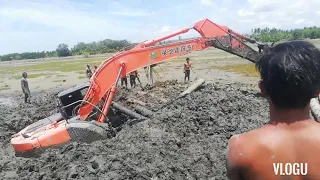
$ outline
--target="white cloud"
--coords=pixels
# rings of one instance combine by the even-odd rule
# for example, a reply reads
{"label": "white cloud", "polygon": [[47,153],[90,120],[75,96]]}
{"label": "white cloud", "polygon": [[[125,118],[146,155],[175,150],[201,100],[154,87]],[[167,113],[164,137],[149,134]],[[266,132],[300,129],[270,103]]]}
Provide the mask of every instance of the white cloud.
{"label": "white cloud", "polygon": [[153,14],[142,10],[138,10],[129,8],[118,2],[112,2],[113,8],[111,9],[117,9],[117,11],[113,11],[108,13],[110,14],[122,16],[127,16],[131,17],[138,16],[147,16],[149,14]]}
{"label": "white cloud", "polygon": [[[159,30],[154,31],[152,38],[153,39],[161,37],[172,34],[185,28],[181,27],[180,28],[178,27],[167,26],[163,26],[159,28],[157,29]],[[169,39],[178,39],[179,37],[184,38],[198,37],[200,36],[199,33],[191,29],[186,33],[182,34],[181,34],[171,38]]]}
{"label": "white cloud", "polygon": [[[306,1],[302,0],[248,0],[248,7],[240,9],[237,13],[240,17],[234,19],[238,19],[238,22],[245,23],[244,19],[248,19],[250,17],[255,20],[251,21],[253,22],[247,21],[248,26],[250,24],[251,27],[261,27],[265,26],[285,29],[296,28],[307,26],[311,26],[320,25],[318,17],[314,16],[319,13],[320,1],[318,0],[310,0]],[[240,26],[240,24],[237,25]]]}
{"label": "white cloud", "polygon": [[300,24],[306,21],[303,19],[299,19],[295,21],[295,24]]}
{"label": "white cloud", "polygon": [[245,9],[241,9],[237,12],[239,16],[252,16],[256,14],[252,11],[244,10]]}
{"label": "white cloud", "polygon": [[213,5],[213,4],[212,0],[202,0],[199,2],[203,5],[207,5],[208,6]]}
{"label": "white cloud", "polygon": [[[63,4],[57,4],[58,0],[56,3],[39,3],[25,2],[19,5],[23,6],[15,7],[17,6],[9,6],[2,8],[0,6],[0,15],[13,20],[21,20],[26,21],[32,23],[37,23],[43,25],[55,27],[71,29],[73,30],[77,28],[94,29],[97,27],[113,26],[115,28],[121,28],[121,24],[118,22],[110,18],[106,18],[100,15],[93,13],[76,9],[67,1],[59,2]],[[78,9],[84,9],[88,8],[89,4],[78,4]]]}
{"label": "white cloud", "polygon": [[21,9],[13,8],[7,8],[5,9],[0,9],[0,15],[5,16],[9,18],[19,19],[23,19],[27,21],[30,21],[35,23],[39,23],[43,25],[54,26],[68,28],[82,27],[85,26],[91,27],[91,26],[99,24],[101,26],[108,25],[116,23],[117,22],[110,19],[106,20],[107,19],[101,19],[93,17],[87,16],[84,14],[71,12],[61,11],[51,11],[49,14],[47,10],[28,8],[19,8]]}
{"label": "white cloud", "polygon": [[[58,0],[51,3],[25,2],[13,3],[8,3],[4,6],[0,5],[0,34],[5,35],[0,37],[0,54],[14,52],[52,50],[56,48],[59,43],[67,43],[71,47],[75,44],[82,41],[89,42],[96,41],[108,38],[115,39],[128,39],[132,41],[140,41],[140,38],[133,35],[137,32],[138,23],[127,20],[123,20],[119,21],[107,15],[108,13],[101,11],[89,11],[94,9],[91,4],[81,3],[76,5],[66,1],[60,1]],[[142,11],[136,13],[125,8],[126,12],[121,12],[121,16],[145,16]],[[39,43],[28,43],[28,46],[25,42],[36,41]],[[15,27],[19,24],[23,24],[28,26],[23,26]],[[13,40],[9,39],[10,35]],[[10,43],[16,45],[9,45]]]}
{"label": "white cloud", "polygon": [[[307,26],[320,26],[320,0],[309,0],[305,2],[304,0],[248,0],[244,1],[224,0],[207,0],[187,1],[181,4],[167,0],[163,1],[164,7],[159,7],[151,3],[147,6],[139,5],[129,2],[125,5],[116,1],[110,2],[99,0],[83,3],[72,1],[63,0],[47,1],[38,0],[28,1],[15,0],[5,1],[0,1],[0,54],[11,52],[32,51],[36,51],[44,49],[49,50],[55,49],[58,44],[63,42],[72,46],[76,43],[83,41],[88,42],[100,40],[108,38],[113,39],[127,39],[134,42],[139,42],[170,34],[171,33],[193,25],[199,20],[207,18],[218,24],[227,26],[235,31],[239,33],[250,33],[252,28],[274,27],[283,29],[300,28]],[[187,33],[180,36],[185,37],[199,36],[197,32],[192,30]],[[184,16],[175,16],[178,12]]]}
{"label": "white cloud", "polygon": [[114,12],[110,12],[110,14],[124,16],[132,16],[130,17],[137,16],[146,16],[149,14],[145,12],[137,12],[123,11],[116,11]]}

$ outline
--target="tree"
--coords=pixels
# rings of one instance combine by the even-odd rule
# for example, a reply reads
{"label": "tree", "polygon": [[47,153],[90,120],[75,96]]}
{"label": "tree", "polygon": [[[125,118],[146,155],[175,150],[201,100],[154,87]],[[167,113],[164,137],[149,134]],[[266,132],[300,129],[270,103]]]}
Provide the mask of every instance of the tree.
{"label": "tree", "polygon": [[56,50],[57,51],[58,57],[63,57],[70,56],[71,54],[70,50],[69,49],[67,44],[59,44]]}
{"label": "tree", "polygon": [[285,30],[278,29],[274,28],[270,29],[271,28],[265,28],[261,29],[261,28],[254,29],[253,28],[251,37],[259,41],[266,42],[273,42],[283,40],[290,40],[307,39],[305,38],[313,39],[320,38],[320,28],[315,26],[313,27],[304,27],[303,29]]}

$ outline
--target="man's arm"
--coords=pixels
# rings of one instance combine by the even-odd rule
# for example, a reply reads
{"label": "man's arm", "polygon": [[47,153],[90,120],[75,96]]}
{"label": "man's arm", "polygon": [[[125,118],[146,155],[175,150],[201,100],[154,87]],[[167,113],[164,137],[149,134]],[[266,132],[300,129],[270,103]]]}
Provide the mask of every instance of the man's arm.
{"label": "man's arm", "polygon": [[245,165],[246,163],[244,155],[245,155],[242,148],[240,137],[240,135],[235,135],[230,138],[227,149],[226,165],[227,171],[227,177],[231,180],[240,180],[245,179],[245,172],[246,170]]}

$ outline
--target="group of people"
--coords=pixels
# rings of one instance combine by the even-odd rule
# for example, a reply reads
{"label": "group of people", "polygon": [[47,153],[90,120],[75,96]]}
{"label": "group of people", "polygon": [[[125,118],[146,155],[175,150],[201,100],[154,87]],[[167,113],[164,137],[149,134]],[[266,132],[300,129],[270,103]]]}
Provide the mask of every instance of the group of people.
{"label": "group of people", "polygon": [[[134,71],[133,70],[130,74],[129,72],[129,77],[131,88],[135,88],[136,86],[136,79],[138,80],[140,84],[141,84],[141,83],[137,70]],[[127,76],[125,76],[121,78],[121,86],[125,86],[126,90],[127,88]]]}
{"label": "group of people", "polygon": [[90,82],[92,76],[97,70],[98,67],[96,66],[95,65],[93,70],[92,71],[90,64],[87,64],[86,73],[86,75]]}
{"label": "group of people", "polygon": [[[30,95],[31,95],[27,78],[27,73],[25,72],[22,73],[21,85],[22,91],[24,95],[24,100],[26,103],[30,103]],[[137,70],[135,70],[129,74],[129,76],[131,88],[135,88],[137,84],[136,83],[136,79],[137,79],[141,85],[141,83]],[[190,73],[191,65],[189,61],[189,57],[188,59],[187,57],[186,62],[184,65],[185,80],[186,82],[186,78],[187,78],[189,82],[190,77]],[[97,71],[98,67],[96,66],[95,65],[92,71],[90,64],[87,64],[86,73],[87,78],[91,81],[92,75]],[[125,86],[127,88],[128,83],[127,82],[127,76],[125,76],[121,78],[121,86]]]}
{"label": "group of people", "polygon": [[[142,84],[141,83],[137,70],[136,70],[129,73],[129,77],[131,88],[135,88],[137,84],[136,82],[136,78],[138,80],[140,84]],[[184,80],[186,82],[188,78],[188,82],[190,79],[190,74],[191,66],[190,59],[188,58],[186,58],[186,62],[184,65],[183,71],[185,75]],[[86,74],[86,75],[90,82],[92,76],[96,71],[97,69],[97,65],[96,67],[95,65],[93,70],[91,70],[91,66],[88,64],[87,63]],[[125,76],[121,78],[121,86],[125,87],[127,89],[128,87],[127,76]]]}

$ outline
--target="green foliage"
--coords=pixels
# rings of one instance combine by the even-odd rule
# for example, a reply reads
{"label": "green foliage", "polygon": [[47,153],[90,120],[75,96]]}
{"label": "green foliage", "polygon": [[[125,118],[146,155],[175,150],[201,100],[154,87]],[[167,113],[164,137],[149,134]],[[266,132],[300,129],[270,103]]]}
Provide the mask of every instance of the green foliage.
{"label": "green foliage", "polygon": [[58,57],[63,57],[70,56],[71,54],[70,50],[69,49],[67,44],[59,44],[56,50],[57,51]]}
{"label": "green foliage", "polygon": [[33,52],[17,53],[13,53],[0,56],[0,60],[3,61],[19,60],[30,59],[37,59],[41,58],[52,57],[57,56],[57,52],[55,51],[43,51],[41,52]]}
{"label": "green foliage", "polygon": [[268,28],[260,29],[262,28],[257,28],[252,30],[252,34],[251,37],[259,41],[264,42],[276,42],[282,40],[290,40],[309,39],[315,39],[320,38],[320,28],[318,27],[310,27],[308,28],[306,27],[302,29],[286,30],[284,30],[273,28],[272,29]]}
{"label": "green foliage", "polygon": [[[67,44],[59,44],[56,51],[29,52],[21,53],[13,53],[0,56],[0,61],[22,60],[25,59],[35,59],[51,57],[61,57],[68,56],[81,55],[87,59],[90,55],[110,53],[114,53],[118,51],[131,49],[137,43],[132,43],[126,40],[116,40],[106,39],[101,41],[88,43],[81,42],[75,45],[73,48],[69,49]],[[252,30],[251,37],[259,41],[264,42],[274,42],[282,40],[291,40],[304,39],[308,38],[311,39],[315,39],[320,38],[320,27],[306,27],[302,29],[287,30],[283,30],[274,28],[263,28],[265,29],[257,28]],[[170,42],[174,42],[172,39],[167,41],[160,42],[157,44],[165,44]],[[178,38],[181,40],[181,37]]]}
{"label": "green foliage", "polygon": [[81,71],[85,72],[86,66],[88,63],[92,66],[101,64],[106,58],[107,57],[102,57],[104,58],[91,58],[79,59],[75,59],[60,61],[45,61],[40,63],[32,64],[28,64],[20,66],[2,67],[0,65],[0,75],[3,74],[16,74],[21,77],[21,72],[25,71],[28,72],[28,76],[30,76],[29,78],[33,76],[37,76],[44,73],[48,75],[52,72],[56,73],[57,72],[66,72]]}
{"label": "green foliage", "polygon": [[71,49],[72,55],[80,55],[84,53],[82,52],[86,52],[90,54],[91,55],[97,54],[112,53],[123,50],[127,50],[131,48],[133,44],[129,42],[126,40],[118,40],[120,41],[114,40],[106,39],[101,41],[88,43],[81,42],[76,45]]}
{"label": "green foliage", "polygon": [[89,53],[85,51],[84,50],[81,54],[85,57],[83,58],[88,58],[89,57]]}
{"label": "green foliage", "polygon": [[102,41],[87,43],[81,42],[76,45],[72,48],[70,49],[67,44],[62,43],[58,45],[57,49],[54,51],[31,52],[21,53],[14,53],[3,55],[0,56],[0,61],[22,60],[25,59],[35,59],[53,57],[61,57],[79,55],[83,55],[86,59],[87,57],[88,59],[89,55],[101,54],[110,53],[114,53],[118,51],[131,49],[137,43],[132,43],[126,40],[113,40],[107,39]]}

